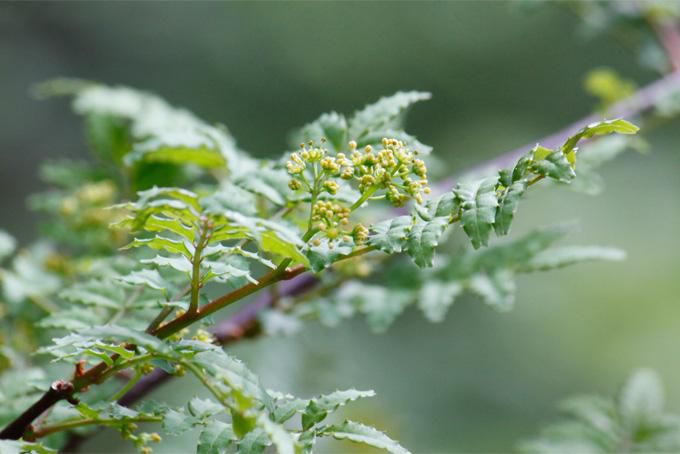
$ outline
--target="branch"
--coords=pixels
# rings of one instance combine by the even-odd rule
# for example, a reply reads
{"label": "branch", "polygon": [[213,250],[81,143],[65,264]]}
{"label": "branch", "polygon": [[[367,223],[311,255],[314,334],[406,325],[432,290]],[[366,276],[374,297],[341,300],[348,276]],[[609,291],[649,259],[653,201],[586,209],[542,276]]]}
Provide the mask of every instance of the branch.
{"label": "branch", "polygon": [[[204,317],[269,285],[282,280],[293,279],[281,288],[281,295],[289,296],[302,293],[316,284],[316,279],[309,275],[300,275],[305,268],[297,267],[280,275],[266,276],[257,284],[251,284],[212,301],[193,314],[188,313],[169,322],[157,329],[154,334],[162,338],[166,337]],[[0,439],[19,439],[30,427],[32,422],[46,410],[59,401],[70,397],[74,391],[79,391],[89,384],[97,383],[99,377],[107,370],[104,363],[93,367],[81,377],[77,377],[72,383],[60,381],[55,383],[42,397],[25,412],[0,432]],[[609,112],[613,117],[634,117],[651,108],[664,96],[675,90],[680,89],[680,73],[673,73],[646,86],[630,97],[614,105]],[[217,325],[213,331],[218,341],[224,344],[233,342],[246,336],[256,329],[258,314],[272,304],[271,296],[265,295],[244,308],[234,316]],[[140,381],[118,401],[129,406],[169,378],[161,372],[154,372]],[[559,146],[564,139],[574,133],[584,125],[599,120],[601,115],[590,115],[549,136],[540,140],[541,145],[552,148]],[[529,149],[533,147],[532,144],[511,151],[474,168],[470,173],[480,173],[486,170],[494,170],[511,165]],[[441,182],[436,189],[443,193],[454,185],[455,179],[451,178]],[[66,384],[72,386],[67,394],[54,388],[57,383]]]}
{"label": "branch", "polygon": [[[219,344],[226,345],[251,336],[258,331],[258,315],[273,304],[273,297],[268,294],[263,294],[257,299],[242,308],[239,312],[214,326],[212,330]],[[630,97],[612,106],[609,113],[615,117],[634,117],[650,109],[662,98],[673,91],[680,90],[680,74],[672,74],[643,87]],[[142,379],[125,395],[119,400],[119,404],[129,406],[136,402],[172,377],[159,368]],[[537,141],[549,148],[558,147],[563,141],[587,124],[600,120],[602,116],[593,114]],[[481,173],[488,170],[495,170],[512,165],[535,144],[529,144],[501,155],[472,169],[469,173]],[[306,292],[318,283],[313,275],[305,274],[283,283],[278,291],[281,296],[295,296]],[[436,192],[445,192],[455,185],[456,178],[449,178],[437,184]]]}

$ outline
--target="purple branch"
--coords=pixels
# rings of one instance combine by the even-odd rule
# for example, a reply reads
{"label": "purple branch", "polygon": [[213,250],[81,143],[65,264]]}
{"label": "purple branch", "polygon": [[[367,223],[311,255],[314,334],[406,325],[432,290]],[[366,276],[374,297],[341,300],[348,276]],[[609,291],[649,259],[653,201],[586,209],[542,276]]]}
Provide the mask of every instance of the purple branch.
{"label": "purple branch", "polygon": [[[640,89],[632,96],[615,104],[609,109],[610,118],[622,117],[629,118],[634,117],[651,108],[666,95],[680,89],[680,74],[673,73]],[[224,345],[248,336],[252,331],[257,329],[257,322],[260,313],[272,305],[273,299],[270,293],[264,293],[232,316],[214,326],[212,331],[218,341]],[[170,376],[162,371],[157,370],[138,382],[119,402],[123,405],[131,405],[159,385],[167,381]],[[585,125],[601,120],[603,115],[593,114],[581,119],[566,127],[538,141],[541,145],[552,148],[560,146],[566,138],[572,135]],[[498,157],[477,166],[467,173],[481,173],[485,171],[493,171],[513,165],[519,158],[535,145],[530,144],[502,154]],[[317,283],[316,277],[309,274],[303,274],[291,280],[283,282],[280,286],[280,295],[285,296],[294,296],[305,292]],[[443,192],[453,187],[457,177],[446,179],[437,184],[437,192]]]}
{"label": "purple branch", "polygon": [[[258,315],[273,304],[274,299],[270,293],[264,293],[244,307],[234,315],[217,324],[212,331],[219,343],[225,345],[258,333]],[[630,97],[614,105],[609,111],[610,117],[634,117],[651,108],[665,96],[680,89],[680,73],[673,73],[642,88]],[[60,394],[48,392],[44,397],[0,433],[0,438],[18,438],[24,434],[34,419],[57,401],[65,398]],[[125,406],[131,406],[162,384],[168,381],[172,376],[159,368],[142,379],[117,402]],[[601,119],[601,115],[594,114],[586,117],[553,134],[538,140],[543,146],[554,148],[560,146],[564,140],[584,126]],[[503,154],[496,158],[473,168],[468,174],[496,170],[510,166],[534,145],[530,144]],[[301,294],[316,285],[317,281],[313,275],[304,274],[280,284],[280,296],[292,296]],[[65,452],[74,451],[83,440],[82,436],[72,435],[65,448]],[[454,186],[457,177],[444,180],[437,185],[438,192],[444,192]]]}

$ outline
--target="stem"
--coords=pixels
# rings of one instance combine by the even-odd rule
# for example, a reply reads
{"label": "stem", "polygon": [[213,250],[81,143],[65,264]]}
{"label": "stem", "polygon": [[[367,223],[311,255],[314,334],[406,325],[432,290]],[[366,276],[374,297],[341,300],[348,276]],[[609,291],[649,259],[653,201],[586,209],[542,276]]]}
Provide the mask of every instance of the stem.
{"label": "stem", "polygon": [[[615,104],[609,111],[613,116],[628,117],[634,116],[653,107],[657,101],[670,92],[680,88],[680,73],[674,73],[656,81],[639,90],[632,96]],[[41,398],[0,432],[0,439],[19,439],[35,419],[56,403],[71,395],[53,391],[51,387]],[[216,333],[218,339],[233,339],[232,333],[239,331],[239,326],[248,326],[256,319],[260,311],[268,306],[268,299],[263,299],[243,308],[243,312],[236,315],[237,327],[230,319],[227,323],[218,325]],[[600,115],[590,115],[555,133],[539,140],[545,147],[554,148],[560,145],[564,139],[572,134],[584,125],[599,120]],[[505,167],[512,164],[536,143],[531,144],[508,152],[475,168],[471,172],[478,172],[485,169]],[[212,307],[211,313],[241,298],[249,295],[266,286],[260,282],[256,287],[252,284],[215,300],[203,308]],[[100,363],[89,370],[81,377],[72,381],[74,389],[79,390],[88,385],[96,382],[97,377],[107,369],[106,363]],[[165,334],[165,337],[175,332],[174,327],[180,329],[192,323],[184,324],[180,317],[156,330],[156,334]],[[294,294],[301,293],[316,283],[312,276],[302,276],[294,282]],[[268,284],[296,277],[305,270],[297,268],[287,271],[286,275]],[[438,187],[440,193],[454,185],[455,179],[451,178],[440,182]],[[147,392],[154,388],[145,382]],[[282,294],[290,295],[290,291]],[[132,392],[137,388],[133,387]]]}
{"label": "stem", "polygon": [[[118,419],[81,419],[77,420],[66,421],[56,424],[45,426],[35,431],[33,434],[36,438],[41,438],[54,433],[79,427],[90,425],[119,425],[122,421]],[[126,419],[125,422],[162,422],[162,416],[144,416],[142,417],[135,417]]]}
{"label": "stem", "polygon": [[123,396],[140,380],[143,375],[144,374],[138,371],[133,378],[129,380],[127,384],[117,392],[114,396],[109,399],[111,401],[117,401]]}
{"label": "stem", "polygon": [[201,229],[201,234],[197,242],[192,260],[191,292],[190,303],[187,314],[188,313],[192,314],[198,312],[199,299],[201,284],[200,267],[202,259],[202,252],[208,240],[209,234],[207,225],[204,225]]}
{"label": "stem", "polygon": [[369,189],[350,207],[350,211],[354,211],[358,208],[365,202],[376,192],[377,188],[377,187],[374,186]]}

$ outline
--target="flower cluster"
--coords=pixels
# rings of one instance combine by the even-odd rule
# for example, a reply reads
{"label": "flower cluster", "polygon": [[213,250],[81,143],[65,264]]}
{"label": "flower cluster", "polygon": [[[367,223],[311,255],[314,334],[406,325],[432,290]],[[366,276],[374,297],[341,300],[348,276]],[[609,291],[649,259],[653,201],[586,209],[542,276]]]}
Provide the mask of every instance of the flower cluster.
{"label": "flower cluster", "polygon": [[[291,178],[289,186],[292,190],[308,192],[311,197],[310,229],[321,233],[332,242],[340,238],[353,239],[357,244],[365,242],[368,236],[368,230],[363,225],[350,226],[350,213],[371,198],[384,198],[396,206],[402,206],[412,198],[418,203],[423,203],[423,195],[430,192],[427,179],[427,170],[424,162],[417,158],[417,151],[412,151],[401,140],[384,138],[381,147],[374,148],[370,144],[359,150],[355,140],[348,143],[348,153],[339,152],[332,156],[324,146],[325,140],[318,146],[312,141],[300,145],[301,150],[291,154],[286,166]],[[341,185],[352,182],[355,184],[362,196],[348,208],[337,201],[317,200],[324,193],[336,195]]]}
{"label": "flower cluster", "polygon": [[[418,152],[410,150],[402,141],[396,139],[382,138],[382,149],[378,150],[369,145],[358,151],[356,141],[351,141],[348,145],[350,152],[349,158],[345,153],[338,153],[334,156],[329,156],[327,149],[322,146],[316,147],[313,142],[301,145],[301,151],[292,153],[286,167],[292,178],[289,185],[293,190],[305,189],[310,192],[317,190],[327,192],[332,195],[336,194],[339,188],[339,182],[334,179],[357,181],[359,192],[372,194],[379,190],[385,190],[385,198],[395,205],[400,206],[412,198],[419,203],[423,203],[423,195],[430,192],[427,179],[427,170],[424,162],[416,157]],[[309,166],[313,169],[313,182],[306,173]]]}
{"label": "flower cluster", "polygon": [[394,205],[401,206],[411,198],[415,199],[419,203],[423,203],[423,195],[430,192],[427,179],[427,170],[424,162],[420,159],[416,158],[417,152],[410,150],[403,142],[396,139],[383,138],[382,142],[383,148],[376,152],[371,146],[367,146],[361,151],[356,150],[356,143],[351,142],[350,147],[353,151],[351,157],[355,170],[355,177],[359,182],[359,189],[361,194],[378,189],[384,189],[386,198]]}

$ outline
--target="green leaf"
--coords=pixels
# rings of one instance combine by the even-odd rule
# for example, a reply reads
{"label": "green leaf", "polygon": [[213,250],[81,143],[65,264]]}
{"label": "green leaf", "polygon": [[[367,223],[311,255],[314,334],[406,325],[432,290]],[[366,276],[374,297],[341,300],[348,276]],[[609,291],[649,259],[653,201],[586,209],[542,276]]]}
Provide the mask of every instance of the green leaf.
{"label": "green leaf", "polygon": [[580,140],[587,139],[594,136],[603,135],[614,133],[625,134],[635,134],[639,131],[639,127],[623,119],[614,119],[590,124],[581,129],[575,134],[567,139],[561,149],[565,154],[575,149]]}
{"label": "green leaf", "polygon": [[368,244],[377,248],[380,250],[389,254],[401,252],[406,247],[405,243],[413,224],[413,220],[411,216],[400,216],[395,218],[380,222],[371,226],[371,234],[368,241]]}
{"label": "green leaf", "polygon": [[279,233],[271,230],[262,232],[260,246],[262,250],[285,258],[289,258],[293,259],[293,263],[304,265],[306,267],[311,267],[309,260],[298,248],[295,243],[287,241],[287,239],[281,238]]}
{"label": "green leaf", "polygon": [[170,267],[178,271],[183,272],[189,274],[192,272],[192,265],[190,261],[184,256],[176,257],[166,257],[157,255],[157,256],[151,259],[145,259],[141,260],[141,263],[146,263],[153,264],[157,266]]}
{"label": "green leaf", "polygon": [[0,261],[9,256],[13,253],[16,247],[16,242],[14,238],[6,232],[0,229]]}
{"label": "green leaf", "polygon": [[188,402],[187,407],[191,415],[199,419],[206,419],[214,416],[224,411],[223,406],[209,399],[205,399],[194,397]]}
{"label": "green leaf", "polygon": [[331,436],[336,439],[341,440],[348,440],[353,442],[365,444],[376,448],[383,449],[393,454],[409,454],[409,451],[383,433],[374,428],[352,421],[346,421],[339,425],[334,425],[326,427],[318,434],[321,436]]}
{"label": "green leaf", "polygon": [[237,451],[238,454],[260,454],[265,451],[266,447],[270,445],[270,441],[268,435],[263,430],[258,428],[249,432],[238,442]]}
{"label": "green leaf", "polygon": [[420,267],[432,267],[435,249],[438,245],[441,238],[449,224],[449,217],[437,217],[429,221],[421,221],[414,224],[408,235],[406,246],[406,252],[413,258],[415,263]]}
{"label": "green leaf", "polygon": [[199,436],[196,454],[221,454],[226,452],[226,451],[237,438],[231,425],[217,420],[211,420],[201,432]]}
{"label": "green leaf", "polygon": [[149,269],[143,269],[134,271],[124,276],[117,278],[120,281],[130,285],[142,285],[155,290],[161,290],[165,295],[172,286],[167,282],[163,278],[157,270]]}
{"label": "green leaf", "polygon": [[517,210],[520,198],[522,197],[527,187],[527,180],[520,180],[513,183],[508,187],[504,191],[498,200],[498,205],[495,216],[494,227],[497,235],[507,235]]}
{"label": "green leaf", "polygon": [[300,130],[294,137],[295,143],[291,145],[297,145],[297,143],[305,143],[311,140],[318,144],[320,144],[322,138],[327,139],[329,148],[335,152],[339,152],[347,147],[349,139],[347,138],[348,128],[347,122],[344,116],[335,112],[331,112],[322,115],[315,121],[304,126]]}
{"label": "green leaf", "polygon": [[91,280],[91,281],[74,285],[62,291],[59,296],[66,301],[77,302],[90,306],[98,306],[110,309],[117,309],[121,307],[125,298],[124,292],[122,288],[109,281],[99,280]]}
{"label": "green leaf", "polygon": [[454,193],[450,191],[443,194],[432,200],[427,201],[425,205],[416,204],[415,207],[417,213],[424,221],[430,221],[438,217],[445,217],[450,221],[451,217],[458,212],[459,208],[460,208],[458,200]]}
{"label": "green leaf", "polygon": [[487,245],[491,230],[495,221],[496,209],[498,205],[498,201],[496,195],[496,185],[498,181],[498,175],[471,182],[459,184],[454,191],[461,205],[462,210],[461,221],[464,230],[470,239],[475,249]]}
{"label": "green leaf", "polygon": [[0,440],[0,452],[3,454],[57,454],[56,450],[46,447],[41,444],[23,441],[5,440]]}
{"label": "green leaf", "polygon": [[618,399],[620,411],[626,423],[635,425],[642,424],[659,415],[663,410],[664,401],[663,388],[660,380],[658,376],[654,371],[647,369],[640,369],[633,374],[626,383],[621,391]]}
{"label": "green leaf", "polygon": [[178,254],[183,256],[190,260],[192,259],[194,250],[193,246],[189,243],[183,241],[179,241],[157,235],[152,238],[144,239],[135,238],[132,242],[120,249],[123,250],[141,247],[147,247],[156,250],[162,250],[170,253],[171,254]]}
{"label": "green leaf", "polygon": [[349,140],[358,140],[370,131],[381,129],[400,129],[402,125],[403,115],[407,108],[417,102],[430,99],[431,95],[425,92],[420,92],[412,91],[410,92],[399,92],[389,97],[383,97],[375,103],[367,106],[363,109],[355,113],[349,123]]}
{"label": "green leaf", "polygon": [[216,144],[212,142],[212,138],[193,132],[181,132],[165,133],[161,136],[144,141],[134,146],[133,150],[125,156],[124,163],[129,166],[142,162],[149,163],[164,163],[178,165],[191,164],[206,168],[217,168],[226,166],[226,161]]}
{"label": "green leaf", "polygon": [[330,394],[310,399],[302,414],[302,426],[305,431],[325,419],[328,414],[349,403],[356,400],[363,398],[371,397],[375,396],[374,391],[361,391],[354,389],[340,391],[336,391]]}
{"label": "green leaf", "polygon": [[484,302],[490,305],[500,311],[506,311],[511,309],[513,305],[516,288],[513,271],[507,270],[499,270],[490,274],[477,274],[471,277],[468,281],[469,289],[481,296]]}
{"label": "green leaf", "polygon": [[421,288],[418,300],[418,305],[425,315],[427,319],[433,322],[439,322],[443,321],[448,309],[453,303],[456,297],[464,290],[463,285],[459,282],[454,281],[450,282],[446,282],[431,280],[427,280]]}
{"label": "green leaf", "polygon": [[331,248],[327,239],[322,239],[320,245],[316,246],[311,246],[307,251],[307,256],[309,260],[312,271],[317,273],[329,266],[339,259],[349,254],[353,251],[354,247],[353,241],[346,242],[344,240],[333,243]]}
{"label": "green leaf", "polygon": [[527,271],[542,270],[540,271],[559,268],[582,262],[599,260],[612,261],[620,261],[625,259],[625,252],[619,249],[599,246],[564,246],[566,247],[553,248],[538,253],[533,257],[523,266],[523,270]]}
{"label": "green leaf", "polygon": [[[531,170],[537,174],[549,177],[560,182],[569,183],[575,178],[576,174],[566,155],[561,151],[553,151],[545,157],[539,160],[536,156],[531,166]],[[532,152],[537,153],[535,148]]]}
{"label": "green leaf", "polygon": [[291,194],[288,184],[290,180],[290,176],[283,169],[273,169],[269,167],[262,167],[241,175],[234,179],[234,184],[239,187],[253,194],[262,196],[276,205],[284,205]]}

